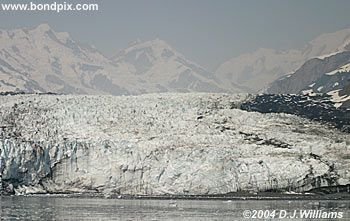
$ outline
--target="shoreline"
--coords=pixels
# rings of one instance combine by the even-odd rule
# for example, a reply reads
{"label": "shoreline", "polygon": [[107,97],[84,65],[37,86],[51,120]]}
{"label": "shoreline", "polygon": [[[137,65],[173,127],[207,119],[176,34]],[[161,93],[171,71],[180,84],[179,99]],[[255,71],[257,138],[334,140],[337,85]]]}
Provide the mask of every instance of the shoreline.
{"label": "shoreline", "polygon": [[326,195],[307,193],[268,193],[248,194],[236,193],[238,194],[220,195],[156,195],[152,196],[138,195],[120,195],[116,194],[110,195],[105,195],[97,193],[61,193],[51,194],[47,193],[43,194],[37,193],[38,194],[16,195],[0,195],[0,197],[39,197],[62,198],[60,197],[69,198],[100,198],[109,199],[132,200],[198,200],[221,201],[227,201],[256,200],[320,200],[350,200],[350,194],[324,194]]}

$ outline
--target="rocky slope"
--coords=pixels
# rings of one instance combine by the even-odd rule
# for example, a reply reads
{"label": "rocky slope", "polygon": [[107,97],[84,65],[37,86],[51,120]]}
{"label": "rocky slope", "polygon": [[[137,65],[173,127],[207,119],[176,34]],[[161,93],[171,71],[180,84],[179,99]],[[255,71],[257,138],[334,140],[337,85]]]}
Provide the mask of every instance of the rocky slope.
{"label": "rocky slope", "polygon": [[269,94],[299,94],[311,96],[320,96],[332,102],[336,108],[341,107],[350,107],[350,92],[348,88],[350,87],[350,52],[341,52],[322,59],[316,58],[308,61],[299,69],[294,73],[281,79],[277,80],[271,84],[265,92]]}
{"label": "rocky slope", "polygon": [[315,96],[319,94],[326,94],[330,96],[330,100],[335,103],[335,107],[345,107],[350,108],[350,64],[347,64],[335,70],[328,72],[324,74],[311,84],[304,88],[301,93],[306,95]]}
{"label": "rocky slope", "polygon": [[350,29],[345,29],[332,33],[322,34],[307,44],[302,48],[298,49],[284,50],[280,50],[261,48],[256,51],[238,56],[223,63],[216,71],[216,76],[228,86],[240,85],[248,91],[255,92],[266,88],[269,84],[278,79],[289,74],[293,73],[303,65],[307,61],[314,58],[322,59],[330,56],[334,54],[350,50]]}
{"label": "rocky slope", "polygon": [[345,132],[350,133],[350,109],[347,105],[347,102],[342,102],[345,100],[334,100],[334,96],[325,94],[302,95],[278,94],[261,94],[263,95],[258,95],[253,99],[246,102],[241,105],[242,110],[261,112],[259,113],[284,113],[291,114],[318,121],[328,124]]}
{"label": "rocky slope", "polygon": [[47,193],[94,192],[106,194],[180,195],[195,194],[220,194],[243,191],[290,190],[304,191],[323,186],[345,185],[350,183],[349,167],[350,163],[349,149],[350,141],[348,135],[325,125],[287,114],[264,114],[239,110],[242,104],[255,98],[247,95],[207,94],[149,94],[151,95],[118,97],[108,96],[78,96],[32,95],[0,96],[0,146],[6,165],[3,178],[6,187],[13,185],[17,194],[38,192]]}
{"label": "rocky slope", "polygon": [[303,95],[304,94],[317,93],[328,93],[332,91],[338,90],[342,90],[346,87],[347,87],[350,82],[350,64],[346,64],[340,68],[330,72],[326,73],[321,76],[311,84],[310,84],[302,90]]}
{"label": "rocky slope", "polygon": [[[342,67],[350,63],[350,52],[342,52],[323,59],[316,58],[308,61],[299,69],[294,73],[288,76],[273,82],[270,86],[266,91],[269,93],[279,94],[294,93],[294,94],[299,93],[310,86],[322,77],[327,74],[333,72]],[[324,84],[329,83],[328,81],[323,81]],[[329,88],[324,85],[324,89]],[[321,92],[329,92],[324,90]],[[343,82],[346,82],[345,78]]]}

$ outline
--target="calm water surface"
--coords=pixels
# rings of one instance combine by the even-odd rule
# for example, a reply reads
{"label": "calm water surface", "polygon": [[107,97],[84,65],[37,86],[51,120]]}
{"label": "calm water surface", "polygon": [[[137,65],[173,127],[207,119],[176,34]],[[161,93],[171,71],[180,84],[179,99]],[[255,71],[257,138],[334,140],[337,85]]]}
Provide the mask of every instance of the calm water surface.
{"label": "calm water surface", "polygon": [[[307,209],[330,211],[339,211],[344,212],[344,220],[350,220],[350,201],[330,201],[294,200],[290,201],[276,200],[262,200],[217,201],[189,200],[133,200],[117,199],[83,198],[49,197],[46,196],[34,197],[22,197],[18,196],[6,197],[0,197],[1,203],[1,220],[134,220],[138,221],[149,220],[172,220],[176,221],[185,220],[231,220],[251,220],[243,218],[243,211],[248,209],[265,210],[285,210],[289,212],[296,210]],[[297,221],[302,219],[293,219]]]}

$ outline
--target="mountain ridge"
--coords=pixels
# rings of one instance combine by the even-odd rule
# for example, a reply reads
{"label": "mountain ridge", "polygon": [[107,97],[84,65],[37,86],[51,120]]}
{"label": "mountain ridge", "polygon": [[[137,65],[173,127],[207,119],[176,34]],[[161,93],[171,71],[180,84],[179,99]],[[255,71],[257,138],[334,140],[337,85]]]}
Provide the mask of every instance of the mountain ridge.
{"label": "mountain ridge", "polygon": [[214,79],[213,74],[186,58],[163,40],[158,39],[144,42],[137,42],[122,51],[112,59],[108,58],[91,46],[83,45],[71,38],[67,32],[56,32],[47,24],[41,24],[35,28],[15,29],[0,32],[0,60],[1,64],[0,75],[0,91],[51,92],[69,94],[106,94],[119,95],[161,92],[189,92],[193,91],[200,92],[228,92],[233,90],[221,88],[219,80]]}
{"label": "mountain ridge", "polygon": [[215,73],[207,70],[200,65],[188,59],[165,41],[160,39],[145,41],[137,40],[110,58],[105,56],[95,48],[89,45],[82,44],[74,39],[66,32],[56,32],[47,24],[42,24],[34,28],[22,28],[10,30],[0,30],[0,91],[49,92],[68,94],[101,94],[124,95],[164,92],[224,92],[233,93],[246,92],[253,93],[270,90],[274,82],[279,82],[282,78],[287,78],[306,62],[315,59],[325,59],[346,51],[350,48],[350,29],[346,29],[321,35],[308,43],[303,49],[280,50],[261,48],[254,52],[241,55],[224,63]]}
{"label": "mountain ridge", "polygon": [[350,27],[336,32],[322,34],[312,40],[303,47],[298,49],[281,50],[261,48],[251,53],[246,53],[228,60],[220,65],[215,72],[217,77],[228,84],[240,84],[249,88],[253,92],[257,92],[263,89],[269,84],[282,77],[294,72],[302,66],[307,61],[313,58],[324,58],[350,49]]}

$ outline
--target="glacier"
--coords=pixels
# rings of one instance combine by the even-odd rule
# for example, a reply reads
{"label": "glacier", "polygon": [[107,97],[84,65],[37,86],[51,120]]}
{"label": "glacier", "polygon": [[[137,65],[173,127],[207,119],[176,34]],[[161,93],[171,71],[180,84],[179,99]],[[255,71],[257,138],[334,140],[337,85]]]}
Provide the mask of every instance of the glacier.
{"label": "glacier", "polygon": [[324,187],[350,184],[350,138],[348,134],[323,124],[289,114],[248,112],[241,109],[242,104],[254,99],[254,95],[245,94],[175,93],[136,95],[134,96],[49,95],[26,95],[0,96],[0,146],[6,165],[3,177],[4,189],[17,194],[46,193],[96,193],[106,195],[193,195],[224,194],[236,192],[259,192],[275,190],[302,192]]}

